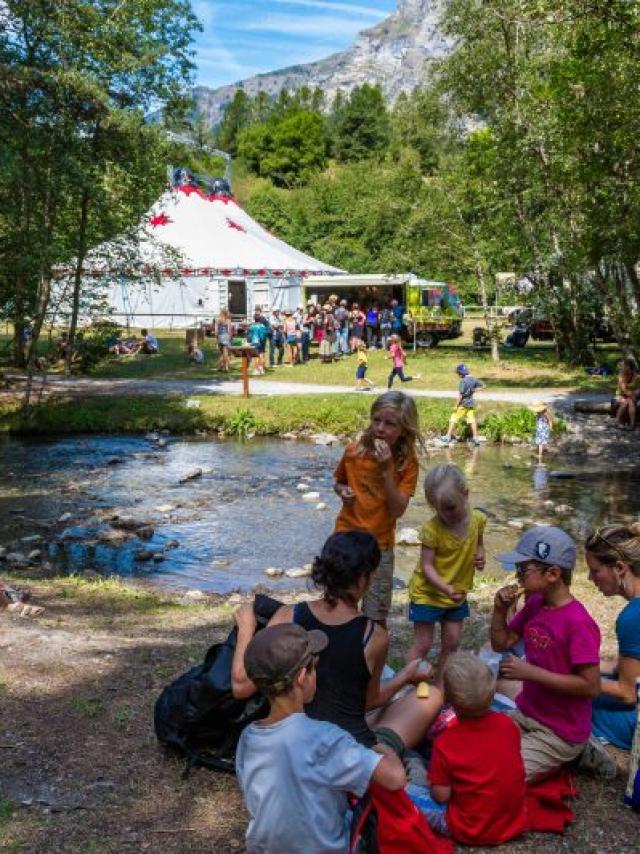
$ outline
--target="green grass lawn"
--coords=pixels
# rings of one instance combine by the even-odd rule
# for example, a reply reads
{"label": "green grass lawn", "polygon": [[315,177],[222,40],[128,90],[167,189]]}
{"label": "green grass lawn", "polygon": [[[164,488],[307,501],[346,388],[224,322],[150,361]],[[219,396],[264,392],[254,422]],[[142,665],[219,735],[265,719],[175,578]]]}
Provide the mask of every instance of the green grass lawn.
{"label": "green grass lawn", "polygon": [[[557,360],[553,344],[549,342],[531,343],[521,350],[501,349],[501,362],[496,366],[487,350],[474,350],[471,345],[471,331],[479,323],[475,318],[464,322],[464,335],[459,339],[443,342],[434,350],[419,350],[414,354],[409,349],[408,373],[420,373],[419,387],[427,389],[455,389],[457,381],[454,365],[462,361],[468,364],[472,372],[494,389],[549,389],[610,390],[614,383],[613,378],[595,378],[588,376],[582,368],[571,368]],[[107,357],[93,369],[91,375],[104,378],[167,379],[200,379],[221,378],[238,379],[240,375],[240,360],[233,359],[231,372],[225,376],[216,370],[218,353],[215,339],[205,338],[204,348],[206,363],[202,366],[191,365],[187,362],[184,331],[155,330],[161,346],[161,353],[155,356]],[[317,357],[317,348],[312,347],[312,360],[307,364],[268,370],[265,380],[351,386],[355,381],[355,357],[349,357],[330,364],[321,364]],[[391,364],[382,351],[370,352],[368,376],[379,388],[385,387]],[[601,362],[615,363],[620,352],[612,345],[601,345],[599,349]]]}

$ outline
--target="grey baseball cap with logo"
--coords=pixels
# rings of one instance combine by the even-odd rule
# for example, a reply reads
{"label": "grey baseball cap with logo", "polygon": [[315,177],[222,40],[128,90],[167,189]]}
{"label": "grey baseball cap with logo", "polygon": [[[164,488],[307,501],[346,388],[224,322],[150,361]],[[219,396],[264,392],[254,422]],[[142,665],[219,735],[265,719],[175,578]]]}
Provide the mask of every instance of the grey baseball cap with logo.
{"label": "grey baseball cap with logo", "polygon": [[548,526],[534,526],[523,534],[513,550],[509,552],[498,554],[497,559],[504,565],[511,567],[516,564],[532,560],[538,561],[550,566],[558,566],[562,568],[571,570],[575,567],[577,551],[575,542],[567,533],[558,527]]}
{"label": "grey baseball cap with logo", "polygon": [[328,637],[324,632],[317,630],[307,631],[299,625],[291,623],[268,627],[257,632],[247,647],[244,658],[245,669],[249,677],[259,690],[272,694],[282,693],[291,687],[294,677],[302,667],[308,665],[313,657],[326,648],[328,644]]}

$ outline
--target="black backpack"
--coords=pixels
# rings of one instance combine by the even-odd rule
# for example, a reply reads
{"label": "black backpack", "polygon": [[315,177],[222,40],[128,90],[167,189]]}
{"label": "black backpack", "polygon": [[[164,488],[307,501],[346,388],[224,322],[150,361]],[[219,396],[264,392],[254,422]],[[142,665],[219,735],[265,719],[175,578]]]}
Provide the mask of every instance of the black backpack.
{"label": "black backpack", "polygon": [[[184,755],[188,761],[182,777],[187,776],[193,766],[198,765],[225,772],[235,773],[235,752],[240,733],[248,724],[265,717],[269,710],[269,704],[262,695],[256,694],[245,700],[234,699],[231,688],[231,667],[236,645],[237,631],[235,626],[226,640],[210,647],[202,664],[192,668],[164,689],[156,702],[154,712],[154,725],[157,738],[163,744]],[[255,596],[254,607],[259,629],[263,628],[275,612],[281,607],[281,603],[264,595]]]}

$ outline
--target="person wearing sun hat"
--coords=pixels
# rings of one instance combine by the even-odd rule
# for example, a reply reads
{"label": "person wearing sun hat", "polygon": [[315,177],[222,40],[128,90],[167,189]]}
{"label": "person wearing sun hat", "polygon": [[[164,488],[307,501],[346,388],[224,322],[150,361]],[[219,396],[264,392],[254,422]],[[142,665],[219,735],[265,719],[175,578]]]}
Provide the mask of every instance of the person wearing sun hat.
{"label": "person wearing sun hat", "polygon": [[246,674],[270,702],[268,717],[246,727],[240,738],[236,755],[236,771],[250,818],[246,836],[246,851],[264,854],[310,854],[314,852],[348,852],[348,792],[362,797],[372,780],[391,790],[402,789],[406,783],[404,768],[398,756],[384,755],[357,743],[351,735],[334,724],[309,718],[304,712],[304,704],[312,701],[316,688],[315,666],[318,654],[328,646],[328,636],[320,630],[307,631],[298,624],[286,623],[268,627],[257,632],[246,648],[244,659]]}
{"label": "person wearing sun hat", "polygon": [[[495,595],[491,629],[491,645],[496,652],[505,652],[523,638],[526,661],[510,654],[503,659],[499,668],[501,678],[523,682],[516,700],[516,709],[511,714],[521,731],[521,751],[528,782],[544,777],[586,753],[590,737],[592,700],[600,691],[600,630],[585,607],[571,595],[570,586],[577,553],[575,542],[564,530],[551,526],[535,526],[525,532],[511,551],[496,556],[507,569],[515,569],[518,583],[502,587]],[[523,608],[509,621],[507,614],[522,591],[528,595]],[[602,776],[611,777],[611,768],[600,762],[590,767]]]}
{"label": "person wearing sun hat", "polygon": [[531,411],[535,414],[536,420],[535,432],[533,442],[537,446],[538,458],[538,463],[541,463],[544,450],[548,446],[551,436],[551,432],[553,424],[552,417],[546,403],[542,402],[537,402],[531,405]]}

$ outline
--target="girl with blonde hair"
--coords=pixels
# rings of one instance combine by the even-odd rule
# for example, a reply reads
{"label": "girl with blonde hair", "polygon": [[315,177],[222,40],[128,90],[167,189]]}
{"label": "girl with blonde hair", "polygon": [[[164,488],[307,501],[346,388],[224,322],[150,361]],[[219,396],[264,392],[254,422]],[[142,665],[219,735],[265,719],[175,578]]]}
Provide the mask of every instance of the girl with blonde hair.
{"label": "girl with blonde hair", "polygon": [[484,570],[485,560],[483,538],[486,521],[484,513],[470,507],[468,485],[462,472],[453,464],[442,464],[429,469],[424,482],[425,498],[435,513],[420,530],[421,554],[409,584],[409,618],[414,624],[414,643],[407,655],[409,659],[427,656],[433,644],[436,622],[441,625],[441,647],[439,662],[439,674],[448,656],[457,650],[460,642],[463,621],[469,616],[467,594],[473,587],[475,570]]}
{"label": "girl with blonde hair", "polygon": [[398,391],[390,391],[377,398],[371,408],[369,425],[346,450],[334,473],[334,490],[342,500],[342,507],[336,520],[335,530],[339,532],[359,530],[368,532],[375,537],[381,550],[381,561],[363,601],[362,610],[369,618],[385,625],[391,602],[394,561],[394,545],[396,522],[404,513],[415,490],[418,473],[417,447],[421,446],[417,409],[413,399]]}

